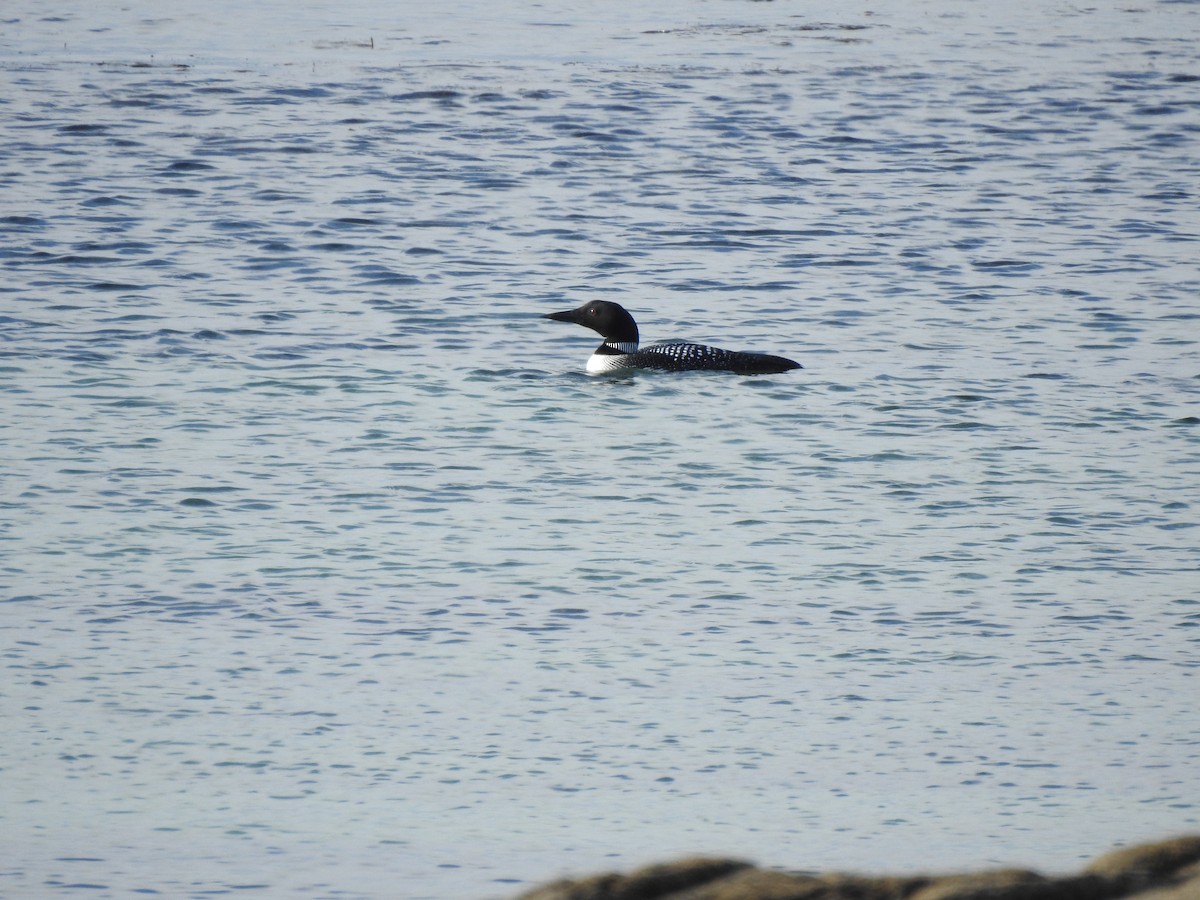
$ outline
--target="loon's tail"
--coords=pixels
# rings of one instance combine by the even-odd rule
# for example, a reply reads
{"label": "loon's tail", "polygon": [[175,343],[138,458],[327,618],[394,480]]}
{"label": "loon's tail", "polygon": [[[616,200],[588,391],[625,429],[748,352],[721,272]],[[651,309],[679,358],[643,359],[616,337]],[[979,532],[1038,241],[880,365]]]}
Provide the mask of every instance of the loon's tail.
{"label": "loon's tail", "polygon": [[732,371],[737,374],[746,375],[775,374],[803,368],[799,363],[783,357],[761,353],[741,351],[732,351],[730,362]]}

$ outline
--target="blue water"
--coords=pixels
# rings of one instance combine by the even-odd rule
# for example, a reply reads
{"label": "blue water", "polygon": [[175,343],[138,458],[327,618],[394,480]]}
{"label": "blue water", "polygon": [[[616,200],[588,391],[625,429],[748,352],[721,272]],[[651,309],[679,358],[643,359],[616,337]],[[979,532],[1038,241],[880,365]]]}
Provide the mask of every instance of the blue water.
{"label": "blue water", "polygon": [[[548,878],[710,851],[788,867],[904,870],[1009,864],[1064,870],[1118,843],[1198,829],[1200,785],[1200,522],[1199,5],[1156,1],[1121,10],[926,2],[896,7],[682,0],[655,5],[337,4],[97,4],[61,14],[18,0],[0,22],[0,459],[1,835],[0,893],[13,896],[505,897]],[[678,337],[799,358],[805,370],[772,377],[644,374],[617,380],[582,375],[595,335],[539,317],[592,298],[617,299],[637,315],[644,340]]]}

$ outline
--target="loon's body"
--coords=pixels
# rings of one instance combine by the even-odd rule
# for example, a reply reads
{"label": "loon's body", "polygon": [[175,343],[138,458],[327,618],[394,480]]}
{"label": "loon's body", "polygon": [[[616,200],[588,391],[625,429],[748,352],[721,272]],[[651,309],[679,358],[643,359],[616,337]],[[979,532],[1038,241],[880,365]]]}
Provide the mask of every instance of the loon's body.
{"label": "loon's body", "polygon": [[606,301],[590,301],[577,309],[544,315],[545,318],[579,324],[597,331],[605,339],[588,360],[586,371],[590,374],[616,373],[635,369],[653,369],[671,371],[727,371],[742,375],[773,374],[801,368],[800,364],[785,358],[756,352],[734,351],[678,340],[664,341],[640,346],[638,327],[631,315],[617,303]]}

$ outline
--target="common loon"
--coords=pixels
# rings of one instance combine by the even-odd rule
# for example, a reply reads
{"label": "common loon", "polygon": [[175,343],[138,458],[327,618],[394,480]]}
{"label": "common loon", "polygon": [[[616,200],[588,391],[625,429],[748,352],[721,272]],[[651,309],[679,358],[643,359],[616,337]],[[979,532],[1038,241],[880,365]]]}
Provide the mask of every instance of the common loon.
{"label": "common loon", "polygon": [[786,358],[755,352],[731,351],[705,345],[676,340],[657,342],[639,348],[639,332],[633,317],[618,303],[606,301],[589,301],[576,309],[548,314],[544,318],[583,325],[600,333],[604,340],[589,359],[586,368],[587,374],[603,374],[635,369],[654,369],[672,371],[702,370],[731,372],[742,375],[772,374],[802,368],[800,364]]}

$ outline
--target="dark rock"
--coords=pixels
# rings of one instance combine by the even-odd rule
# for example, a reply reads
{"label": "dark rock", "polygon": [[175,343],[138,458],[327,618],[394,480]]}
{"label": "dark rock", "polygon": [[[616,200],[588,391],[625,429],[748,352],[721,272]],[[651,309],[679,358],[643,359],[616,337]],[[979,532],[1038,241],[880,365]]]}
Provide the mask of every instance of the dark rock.
{"label": "dark rock", "polygon": [[677,895],[694,887],[721,880],[734,873],[750,868],[749,863],[725,859],[689,858],[673,863],[649,866],[635,871],[628,875],[604,874],[577,880],[565,880],[552,883],[522,895],[522,900],[650,900]]}
{"label": "dark rock", "polygon": [[1200,862],[1200,836],[1182,836],[1160,842],[1133,846],[1112,851],[1100,857],[1087,867],[1085,871],[1114,877],[1133,877],[1151,879],[1170,875],[1191,864]]}
{"label": "dark rock", "polygon": [[1007,869],[962,874],[877,877],[842,874],[813,875],[758,868],[740,860],[696,858],[642,868],[627,875],[613,873],[555,882],[522,894],[518,900],[1118,900],[1200,900],[1200,836],[1188,836],[1116,850],[1098,858],[1082,874],[1055,878],[1027,870]]}

